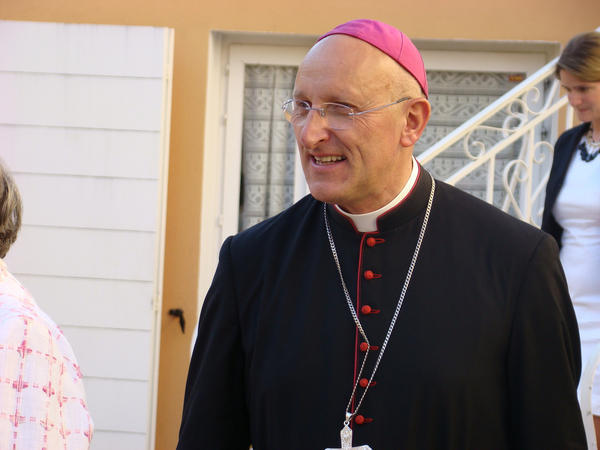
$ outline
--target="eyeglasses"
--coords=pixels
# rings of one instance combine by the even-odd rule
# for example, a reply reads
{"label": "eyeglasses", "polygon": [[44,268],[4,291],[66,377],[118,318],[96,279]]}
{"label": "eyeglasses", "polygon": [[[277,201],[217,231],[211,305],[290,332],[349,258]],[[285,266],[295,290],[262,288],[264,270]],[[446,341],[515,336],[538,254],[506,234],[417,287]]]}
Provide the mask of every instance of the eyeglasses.
{"label": "eyeglasses", "polygon": [[388,104],[357,112],[351,107],[337,103],[323,103],[321,107],[313,107],[306,101],[291,99],[286,100],[282,105],[282,109],[287,120],[294,126],[303,126],[311,110],[317,111],[322,118],[326,118],[328,127],[332,129],[341,130],[351,128],[353,123],[354,117],[389,107],[410,99],[412,97],[405,97]]}

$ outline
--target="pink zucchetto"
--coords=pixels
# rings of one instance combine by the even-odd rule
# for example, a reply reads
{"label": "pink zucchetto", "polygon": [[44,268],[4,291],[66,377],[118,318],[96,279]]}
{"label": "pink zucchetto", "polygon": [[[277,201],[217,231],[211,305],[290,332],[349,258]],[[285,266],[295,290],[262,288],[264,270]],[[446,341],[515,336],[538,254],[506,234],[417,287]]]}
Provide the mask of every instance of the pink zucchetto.
{"label": "pink zucchetto", "polygon": [[410,39],[402,32],[395,28],[383,22],[367,19],[356,19],[339,25],[330,31],[322,35],[318,40],[319,41],[330,35],[338,34],[342,34],[354,37],[370,44],[377,48],[392,58],[411,74],[421,87],[426,97],[428,97],[428,86],[426,74],[423,62],[421,55]]}

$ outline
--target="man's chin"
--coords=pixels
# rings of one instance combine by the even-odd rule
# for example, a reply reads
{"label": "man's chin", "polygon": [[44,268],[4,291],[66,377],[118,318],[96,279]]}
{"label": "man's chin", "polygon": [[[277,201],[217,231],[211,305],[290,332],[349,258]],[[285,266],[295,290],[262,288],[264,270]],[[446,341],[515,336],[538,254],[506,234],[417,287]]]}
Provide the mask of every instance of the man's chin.
{"label": "man's chin", "polygon": [[340,192],[334,192],[330,190],[324,189],[321,187],[311,187],[309,183],[309,189],[311,194],[316,200],[327,203],[333,204],[337,204],[340,199]]}

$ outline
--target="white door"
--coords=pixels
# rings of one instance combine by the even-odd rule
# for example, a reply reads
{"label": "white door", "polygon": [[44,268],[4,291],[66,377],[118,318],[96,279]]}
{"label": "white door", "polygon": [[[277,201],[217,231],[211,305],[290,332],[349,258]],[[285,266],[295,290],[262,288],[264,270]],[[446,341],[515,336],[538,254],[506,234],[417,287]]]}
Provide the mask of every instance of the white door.
{"label": "white door", "polygon": [[12,170],[24,201],[23,229],[7,257],[8,268],[32,292],[39,305],[58,323],[73,347],[83,373],[89,408],[95,424],[92,450],[153,449],[161,304],[173,32],[164,28],[0,21],[0,156]]}
{"label": "white door", "polygon": [[[240,204],[244,126],[244,111],[250,109],[256,111],[261,107],[245,107],[245,95],[247,75],[252,72],[252,67],[297,68],[308,49],[303,46],[241,45],[223,46],[214,38],[209,67],[208,82],[210,87],[207,91],[207,121],[206,119],[203,171],[200,261],[199,268],[199,303],[198,314],[217,265],[219,249],[225,238],[238,232],[240,221]],[[297,200],[308,192],[299,162],[296,156],[294,167],[292,200]],[[269,107],[272,114],[278,114],[277,103],[283,93],[279,92],[271,97]],[[291,92],[290,86],[282,90]],[[195,342],[195,333],[191,345]]]}
{"label": "white door", "polygon": [[[291,95],[296,70],[307,50],[302,47],[283,47],[244,45],[232,45],[229,50],[229,69],[227,89],[225,151],[225,162],[220,189],[223,193],[222,215],[223,221],[221,240],[240,231],[240,194],[250,195],[249,189],[245,192],[240,182],[244,164],[248,166],[258,166],[262,161],[263,154],[266,166],[278,157],[269,158],[268,151],[256,152],[258,145],[268,149],[290,146],[276,141],[287,140],[291,128],[279,107],[283,101]],[[283,207],[286,207],[303,196],[308,192],[303,176],[293,141],[291,164],[282,161],[279,165],[281,172],[291,165],[291,178],[290,195]],[[252,163],[252,156],[258,156],[257,163]],[[263,123],[270,130],[265,133],[262,127]],[[277,134],[286,136],[277,140]],[[263,172],[276,172],[266,168]]]}

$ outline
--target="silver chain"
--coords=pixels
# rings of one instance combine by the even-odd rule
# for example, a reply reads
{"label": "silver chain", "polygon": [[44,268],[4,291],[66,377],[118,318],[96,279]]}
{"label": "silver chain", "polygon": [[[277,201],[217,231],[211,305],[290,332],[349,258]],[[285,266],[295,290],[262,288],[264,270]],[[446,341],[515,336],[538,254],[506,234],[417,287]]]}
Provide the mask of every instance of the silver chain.
{"label": "silver chain", "polygon": [[335,244],[327,216],[327,205],[323,202],[323,208],[325,225],[329,242],[346,300],[353,319],[360,333],[367,345],[367,349],[364,357],[350,396],[349,401],[346,407],[344,425],[348,425],[352,419],[357,413],[373,380],[389,340],[401,308],[410,282],[427,226],[433,202],[435,190],[435,180],[431,176],[432,184],[429,199],[425,214],[416,246],[413,255],[395,311],[368,383],[359,400],[354,412],[350,413],[350,408],[356,392],[371,346],[366,334],[358,317],[345,282],[343,276]]}

